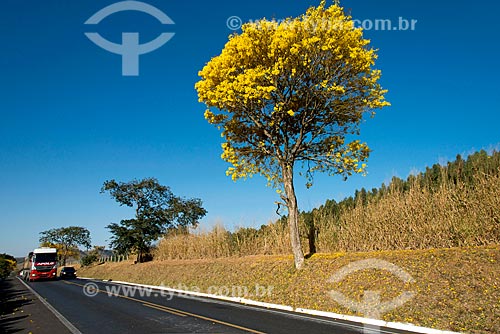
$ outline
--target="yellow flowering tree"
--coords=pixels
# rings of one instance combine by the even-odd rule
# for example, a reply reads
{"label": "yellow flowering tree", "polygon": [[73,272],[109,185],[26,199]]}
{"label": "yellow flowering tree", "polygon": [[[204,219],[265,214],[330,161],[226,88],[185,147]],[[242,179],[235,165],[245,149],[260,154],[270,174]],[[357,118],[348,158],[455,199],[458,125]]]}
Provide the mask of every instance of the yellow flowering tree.
{"label": "yellow flowering tree", "polygon": [[222,158],[231,164],[226,173],[235,180],[258,174],[263,175],[276,189],[288,210],[288,220],[292,250],[296,268],[301,268],[304,263],[298,228],[298,209],[294,186],[294,171],[297,164],[304,169],[308,187],[312,185],[312,177],[315,171],[326,172],[330,175],[339,174],[346,178],[354,173],[363,173],[366,166],[363,162],[367,159],[370,150],[367,145],[354,138],[359,133],[359,125],[365,113],[374,114],[374,110],[389,105],[384,98],[385,92],[378,82],[381,72],[373,68],[376,57],[376,51],[368,46],[369,40],[363,39],[361,28],[356,28],[351,17],[344,14],[343,9],[337,3],[327,8],[324,0],[319,6],[309,8],[305,14],[279,22],[264,19],[243,25],[241,34],[232,34],[220,55],[211,59],[199,73],[201,80],[195,84],[200,101],[206,104],[205,118],[220,129],[224,138]]}

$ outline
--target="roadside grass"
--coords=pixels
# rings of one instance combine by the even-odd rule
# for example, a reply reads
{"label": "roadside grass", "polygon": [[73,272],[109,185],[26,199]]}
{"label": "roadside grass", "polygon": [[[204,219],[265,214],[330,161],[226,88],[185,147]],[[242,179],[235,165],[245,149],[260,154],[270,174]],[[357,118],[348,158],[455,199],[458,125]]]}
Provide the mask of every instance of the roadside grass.
{"label": "roadside grass", "polygon": [[[500,333],[500,244],[488,246],[433,249],[334,253],[315,254],[307,260],[305,269],[297,272],[293,266],[293,257],[285,255],[261,255],[192,260],[163,260],[134,265],[131,261],[104,264],[80,268],[77,275],[102,279],[109,279],[164,286],[186,290],[206,292],[247,298],[267,302],[345,314],[364,316],[340,304],[329,296],[329,291],[334,290],[357,302],[362,301],[365,291],[376,291],[383,302],[394,299],[404,291],[414,292],[415,296],[405,304],[382,315],[382,320],[407,323],[433,328],[474,333]],[[330,278],[343,267],[356,261],[365,259],[385,260],[397,266],[411,275],[414,281],[406,283],[387,270],[366,269],[353,272],[338,282],[329,282]]]}
{"label": "roadside grass", "polygon": [[[380,250],[396,250],[486,246],[492,244],[500,244],[500,169],[490,174],[475,172],[472,183],[452,182],[442,170],[441,184],[434,188],[422,186],[416,177],[408,184],[406,189],[393,185],[377,196],[368,198],[364,204],[361,199],[354,205],[329,210],[323,209],[313,210],[310,218],[314,226],[317,251],[323,253],[342,251],[349,252],[366,252]],[[163,260],[211,258],[256,255],[271,255],[288,254],[290,245],[287,223],[279,220],[262,226],[258,229],[248,228],[238,228],[231,233],[221,225],[217,225],[210,231],[196,230],[189,233],[167,233],[154,250],[154,259]],[[308,238],[311,228],[306,226],[303,215],[301,215],[300,227],[304,252],[308,252]]]}

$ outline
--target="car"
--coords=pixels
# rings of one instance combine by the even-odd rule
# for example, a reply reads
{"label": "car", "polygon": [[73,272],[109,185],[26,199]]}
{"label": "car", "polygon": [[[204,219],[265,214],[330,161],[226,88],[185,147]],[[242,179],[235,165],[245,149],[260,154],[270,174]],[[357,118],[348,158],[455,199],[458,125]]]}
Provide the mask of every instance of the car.
{"label": "car", "polygon": [[76,269],[73,267],[66,267],[66,266],[61,269],[59,277],[62,278],[76,278]]}

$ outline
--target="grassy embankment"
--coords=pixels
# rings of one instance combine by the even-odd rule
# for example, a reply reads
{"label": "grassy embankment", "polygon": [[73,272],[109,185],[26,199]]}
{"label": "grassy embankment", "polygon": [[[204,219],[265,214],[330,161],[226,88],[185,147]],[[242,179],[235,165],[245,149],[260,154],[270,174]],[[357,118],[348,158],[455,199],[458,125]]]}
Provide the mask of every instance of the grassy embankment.
{"label": "grassy embankment", "polygon": [[[301,271],[294,271],[292,258],[288,254],[288,239],[286,226],[277,222],[256,230],[243,229],[243,233],[230,233],[219,226],[210,232],[167,236],[156,250],[155,261],[136,265],[129,262],[103,264],[81,269],[78,275],[98,278],[120,280],[188,289],[196,287],[205,292],[212,286],[224,287],[245,286],[249,288],[250,299],[347,314],[361,315],[339,304],[329,297],[328,291],[336,290],[357,301],[362,301],[364,290],[379,291],[383,301],[390,300],[405,290],[416,292],[415,298],[403,305],[382,315],[384,320],[402,322],[442,329],[480,333],[500,333],[500,169],[493,173],[476,173],[470,182],[450,182],[446,176],[437,188],[424,187],[417,177],[406,189],[391,186],[383,196],[370,198],[364,203],[337,212],[335,217],[319,217],[315,223],[319,231],[317,238],[318,252],[306,261],[306,268]],[[328,282],[329,278],[345,265],[361,259],[381,259],[397,265],[413,277],[414,282],[406,284],[387,271],[363,270],[351,274],[337,284]],[[255,284],[272,288],[271,293],[260,296],[255,295]],[[485,157],[486,163],[492,159]]]}
{"label": "grassy embankment", "polygon": [[[379,250],[399,250],[483,246],[500,243],[500,168],[491,174],[477,173],[470,183],[444,181],[437,187],[433,188],[422,186],[416,177],[405,190],[392,185],[383,196],[370,198],[362,205],[356,205],[343,208],[333,214],[321,210],[314,216],[314,224],[317,231],[316,242],[317,251],[321,253],[370,251]],[[289,248],[288,227],[280,221],[260,227],[260,230],[243,228],[231,233],[217,225],[212,231],[178,235],[172,234],[164,237],[156,251],[155,259],[190,259],[256,255],[260,254],[269,255],[288,254]],[[302,223],[301,230],[303,237],[304,252],[307,253],[306,227]]]}
{"label": "grassy embankment", "polygon": [[[212,259],[155,261],[135,265],[131,262],[109,263],[80,269],[78,274],[82,276],[168,286],[192,291],[195,287],[206,293],[212,286],[222,287],[245,286],[249,288],[249,299],[346,314],[360,315],[340,305],[328,296],[328,291],[336,290],[357,301],[361,301],[365,290],[379,291],[382,301],[390,300],[405,290],[417,293],[413,299],[402,306],[383,315],[384,320],[410,323],[434,328],[477,333],[500,333],[500,279],[499,274],[500,246],[421,250],[361,252],[322,254],[316,254],[307,260],[306,269],[295,272],[291,256],[267,255]],[[340,283],[329,283],[328,279],[343,266],[358,260],[372,258],[385,260],[398,266],[410,274],[415,282],[406,284],[389,272],[374,270],[364,270],[353,273]],[[256,297],[255,284],[268,288],[271,293]]]}

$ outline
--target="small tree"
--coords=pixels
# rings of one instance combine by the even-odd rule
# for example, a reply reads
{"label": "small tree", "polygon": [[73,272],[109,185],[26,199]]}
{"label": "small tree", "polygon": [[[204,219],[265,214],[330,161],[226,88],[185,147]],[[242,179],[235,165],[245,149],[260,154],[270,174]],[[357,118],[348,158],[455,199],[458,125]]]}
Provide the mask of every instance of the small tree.
{"label": "small tree", "polygon": [[140,181],[136,180],[126,183],[119,183],[114,180],[106,181],[100,192],[108,192],[121,205],[135,207],[135,218],[123,220],[118,224],[112,223],[107,226],[113,235],[110,246],[121,254],[131,251],[137,252],[137,262],[142,262],[144,254],[147,254],[150,250],[152,242],[158,240],[167,230],[175,228],[186,228],[191,226],[195,227],[200,219],[207,214],[200,199],[183,199],[173,195],[169,187],[160,185],[155,178],[147,178]]}
{"label": "small tree", "polygon": [[390,104],[384,100],[385,91],[379,86],[380,71],[372,68],[376,58],[375,50],[368,47],[369,41],[362,38],[362,29],[354,27],[354,22],[337,3],[327,9],[324,1],[316,8],[311,8],[303,15],[280,22],[264,20],[243,25],[241,34],[232,35],[219,56],[212,58],[200,72],[201,79],[196,85],[200,101],[206,104],[205,118],[220,129],[224,138],[222,158],[231,164],[226,173],[234,180],[261,173],[276,188],[288,210],[288,221],[292,251],[294,256],[296,268],[302,268],[304,261],[298,230],[298,208],[294,185],[296,163],[302,163],[307,179],[307,188],[311,186],[314,172],[319,171],[334,175],[339,174],[346,178],[353,173],[363,173],[370,150],[367,145],[352,137],[358,134],[363,115]]}
{"label": "small tree", "polygon": [[82,266],[89,266],[94,263],[98,261],[101,256],[102,252],[105,250],[105,246],[94,246],[92,250],[88,251],[86,255],[82,257],[82,258],[80,262]]}
{"label": "small tree", "polygon": [[67,259],[71,258],[78,259],[80,256],[80,251],[78,247],[76,246],[66,246],[62,244],[58,244],[50,242],[41,242],[39,246],[44,247],[56,248],[57,250],[57,254],[58,262],[62,264],[66,264],[67,260]]}
{"label": "small tree", "polygon": [[88,249],[91,245],[90,231],[83,227],[71,226],[69,227],[56,228],[41,232],[41,236],[39,240],[42,244],[53,246],[58,248],[59,255],[62,259],[62,265],[66,265],[66,261],[71,252],[80,245]]}

